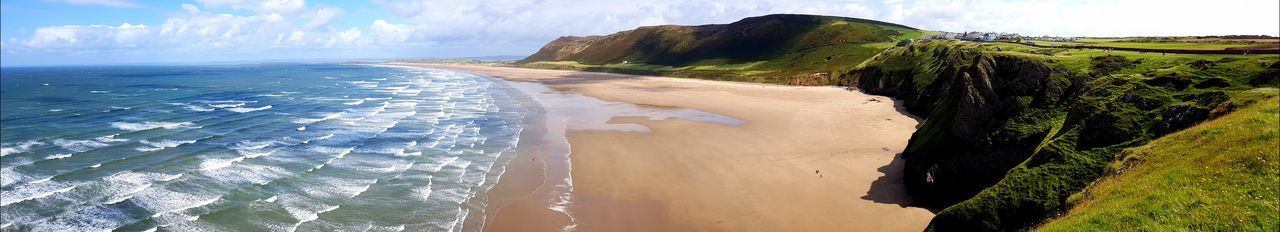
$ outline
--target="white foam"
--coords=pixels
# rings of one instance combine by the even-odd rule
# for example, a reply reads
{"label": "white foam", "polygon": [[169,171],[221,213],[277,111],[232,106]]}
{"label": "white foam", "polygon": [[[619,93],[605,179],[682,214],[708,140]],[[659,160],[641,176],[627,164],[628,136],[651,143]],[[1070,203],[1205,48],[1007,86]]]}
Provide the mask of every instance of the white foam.
{"label": "white foam", "polygon": [[198,140],[177,140],[165,139],[163,140],[154,142],[146,140],[138,141],[142,144],[148,145],[149,146],[139,147],[135,148],[135,150],[146,152],[156,151],[179,146],[181,145],[194,143]]}
{"label": "white foam", "polygon": [[203,112],[214,111],[215,109],[207,107],[195,105],[188,105],[184,107],[185,109],[196,112]]}
{"label": "white foam", "polygon": [[109,144],[95,140],[74,140],[58,139],[54,139],[52,143],[67,150],[75,152],[82,152],[99,148],[109,146]]}
{"label": "white foam", "polygon": [[129,131],[137,131],[154,129],[161,128],[166,129],[170,129],[192,127],[198,128],[193,123],[189,122],[157,122],[149,121],[147,122],[136,123],[124,122],[112,122],[111,126],[118,129]]}
{"label": "white foam", "polygon": [[292,175],[288,170],[274,166],[260,165],[252,163],[238,163],[229,167],[211,170],[202,172],[202,174],[223,183],[234,185],[250,184],[265,185],[285,176]]}
{"label": "white foam", "polygon": [[224,159],[210,159],[202,161],[200,165],[200,171],[209,171],[224,168],[230,166],[236,162],[243,161],[246,157],[236,157],[238,158]]}
{"label": "white foam", "polygon": [[150,187],[155,183],[169,181],[179,178],[183,174],[169,174],[144,172],[123,171],[104,178],[106,189],[101,192],[110,196],[103,204],[114,204],[132,198],[133,194],[140,192]]}
{"label": "white foam", "polygon": [[68,158],[72,156],[72,154],[55,154],[47,157],[45,158],[48,160],[61,159]]}
{"label": "white foam", "polygon": [[0,186],[6,187],[13,184],[20,182],[29,180],[31,177],[25,174],[13,170],[13,167],[7,167],[5,168],[0,168]]}
{"label": "white foam", "polygon": [[234,144],[231,148],[237,150],[252,150],[261,149],[274,144],[278,142],[275,140],[252,141],[248,140],[244,140]]}
{"label": "white foam", "polygon": [[425,172],[426,171],[434,173],[434,172],[438,172],[446,165],[453,163],[459,159],[459,157],[445,157],[441,159],[433,159],[429,161],[429,162],[422,166],[426,168]]}
{"label": "white foam", "polygon": [[65,110],[63,109],[50,109],[47,111],[52,112],[60,112]]}
{"label": "white foam", "polygon": [[149,188],[145,191],[140,192],[132,196],[130,201],[142,208],[146,209],[153,213],[152,217],[162,214],[181,211],[210,204],[220,199],[221,196],[206,195],[174,191],[162,188]]}
{"label": "white foam", "polygon": [[44,145],[44,143],[37,140],[30,140],[15,144],[6,144],[0,147],[0,157],[5,156],[11,154],[21,153],[29,151],[31,147],[40,145]]}
{"label": "white foam", "polygon": [[76,188],[76,186],[71,185],[55,181],[44,181],[40,182],[34,182],[19,186],[11,190],[0,192],[0,207],[19,202],[43,198],[55,194],[70,191]]}
{"label": "white foam", "polygon": [[67,214],[61,215],[54,219],[40,224],[31,231],[110,231],[124,225],[133,220],[127,213],[116,207],[96,206],[73,209],[69,209]]}
{"label": "white foam", "polygon": [[298,118],[292,121],[295,123],[300,124],[308,124],[323,121],[340,117],[343,113],[344,112],[336,112],[334,113],[330,113],[320,118]]}
{"label": "white foam", "polygon": [[238,107],[232,108],[227,108],[226,110],[239,113],[244,113],[258,111],[262,110],[271,109],[273,105],[267,105],[262,107],[254,108]]}
{"label": "white foam", "polygon": [[364,103],[366,101],[363,99],[357,99],[357,100],[350,102],[343,103],[341,104],[348,105],[359,105]]}
{"label": "white foam", "polygon": [[123,139],[115,138],[115,137],[120,134],[111,134],[113,135],[102,136],[94,139],[94,140],[100,142],[105,143],[124,142],[129,140],[127,139]]}
{"label": "white foam", "polygon": [[305,197],[296,195],[288,194],[279,198],[279,202],[285,210],[290,216],[298,221],[285,231],[296,231],[298,227],[304,223],[318,219],[319,214],[335,210],[339,208],[339,206],[320,203],[315,202]]}
{"label": "white foam", "polygon": [[238,101],[236,102],[230,103],[212,104],[208,104],[208,106],[216,108],[228,108],[239,107],[243,106],[248,102]]}

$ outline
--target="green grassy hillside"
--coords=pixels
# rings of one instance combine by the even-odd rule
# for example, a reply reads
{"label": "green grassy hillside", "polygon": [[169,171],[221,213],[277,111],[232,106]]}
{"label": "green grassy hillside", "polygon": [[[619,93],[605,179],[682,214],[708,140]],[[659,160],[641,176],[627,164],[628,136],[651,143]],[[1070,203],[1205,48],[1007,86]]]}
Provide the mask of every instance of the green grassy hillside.
{"label": "green grassy hillside", "polygon": [[1211,55],[1169,55],[1081,50],[1056,50],[1009,44],[990,44],[952,41],[926,41],[889,49],[836,80],[870,93],[893,96],[904,100],[908,112],[927,118],[911,139],[903,155],[906,162],[904,182],[919,202],[945,208],[932,220],[929,231],[1020,230],[1039,224],[1048,217],[1067,209],[1067,198],[1105,174],[1106,167],[1126,148],[1137,146],[1226,112],[1228,99],[1252,88],[1279,85],[1274,74],[1280,70],[1277,56]]}
{"label": "green grassy hillside", "polygon": [[1280,99],[1275,88],[1246,91],[1233,99],[1234,104],[1247,106],[1240,110],[1183,131],[1159,138],[1145,145],[1124,151],[1123,158],[1108,167],[1109,175],[1069,200],[1078,202],[1069,212],[1038,229],[1046,231],[1112,231],[1131,230],[1154,231],[1189,230],[1234,231],[1280,231],[1280,155],[1277,151],[1280,139]]}
{"label": "green grassy hillside", "polygon": [[549,43],[536,53],[517,63],[524,67],[598,71],[770,83],[806,85],[829,85],[830,74],[842,72],[889,47],[902,39],[919,37],[922,32],[910,27],[876,21],[839,17],[804,15],[767,15],[748,18],[730,24],[693,26],[648,26],[604,36],[578,37],[563,37]]}

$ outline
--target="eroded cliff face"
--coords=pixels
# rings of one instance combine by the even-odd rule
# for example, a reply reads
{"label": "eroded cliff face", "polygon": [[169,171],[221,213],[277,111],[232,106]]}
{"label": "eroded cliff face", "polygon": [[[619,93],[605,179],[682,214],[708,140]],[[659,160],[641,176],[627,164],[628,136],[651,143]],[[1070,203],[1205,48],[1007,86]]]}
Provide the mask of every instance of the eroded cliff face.
{"label": "eroded cliff face", "polygon": [[1007,171],[1030,156],[1050,130],[1050,125],[1022,124],[1030,119],[1020,117],[1032,111],[1043,111],[1061,107],[1064,95],[1074,89],[1070,80],[1061,69],[1056,71],[1037,61],[1007,56],[993,56],[956,47],[912,48],[907,49],[932,49],[924,53],[927,67],[892,70],[883,69],[879,66],[872,66],[856,71],[852,75],[859,75],[858,88],[869,93],[892,96],[903,99],[910,113],[928,118],[912,138],[903,156],[907,161],[906,182],[914,195],[930,205],[949,205],[965,200],[1000,180]]}
{"label": "eroded cliff face", "polygon": [[1122,149],[1138,145],[1164,134],[1191,126],[1208,118],[1211,110],[1224,99],[1224,92],[1213,89],[1189,89],[1184,85],[1166,85],[1156,78],[1137,76],[1093,76],[1069,73],[1047,61],[995,52],[985,52],[969,43],[941,42],[924,42],[890,49],[841,78],[868,93],[895,97],[903,100],[908,112],[926,119],[912,137],[903,155],[906,162],[904,181],[910,193],[922,204],[945,207],[931,223],[930,230],[1020,230],[1034,225],[1066,208],[1066,199],[1100,177]]}

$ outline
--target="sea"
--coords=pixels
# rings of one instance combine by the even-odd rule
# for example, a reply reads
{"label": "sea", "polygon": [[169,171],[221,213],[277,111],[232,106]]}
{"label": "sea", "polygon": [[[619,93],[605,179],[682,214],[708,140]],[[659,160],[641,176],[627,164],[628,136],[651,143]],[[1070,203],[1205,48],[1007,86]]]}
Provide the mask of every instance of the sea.
{"label": "sea", "polygon": [[446,70],[331,63],[175,66],[60,67],[4,67],[0,73],[0,231],[480,231],[485,207],[482,195],[493,186],[511,158],[529,112],[525,99],[490,78]]}

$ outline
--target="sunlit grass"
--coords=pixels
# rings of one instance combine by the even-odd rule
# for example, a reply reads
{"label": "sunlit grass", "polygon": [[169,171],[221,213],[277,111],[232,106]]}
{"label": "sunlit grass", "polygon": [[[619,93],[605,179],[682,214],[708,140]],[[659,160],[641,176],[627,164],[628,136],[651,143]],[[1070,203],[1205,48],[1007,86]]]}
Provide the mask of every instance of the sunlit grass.
{"label": "sunlit grass", "polygon": [[1184,230],[1233,231],[1277,231],[1280,227],[1280,184],[1280,127],[1280,102],[1275,88],[1254,90],[1240,94],[1244,97],[1265,96],[1255,104],[1212,121],[1155,140],[1145,145],[1127,150],[1123,158],[1112,167],[1114,174],[1095,183],[1084,192],[1071,197],[1079,202],[1063,217],[1049,222],[1039,229],[1046,231],[1161,231]]}

